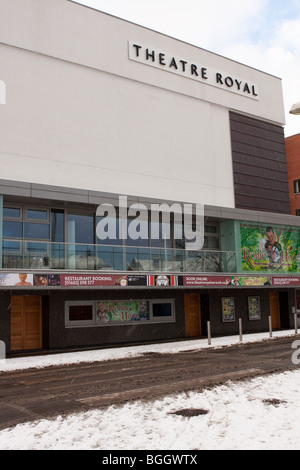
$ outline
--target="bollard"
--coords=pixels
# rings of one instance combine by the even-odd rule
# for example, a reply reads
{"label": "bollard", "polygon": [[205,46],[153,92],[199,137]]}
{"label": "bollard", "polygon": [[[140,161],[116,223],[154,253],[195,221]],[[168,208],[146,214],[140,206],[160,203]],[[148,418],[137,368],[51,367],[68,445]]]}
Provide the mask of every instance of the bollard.
{"label": "bollard", "polygon": [[243,341],[242,330],[242,320],[243,319],[239,318],[239,339],[241,343]]}
{"label": "bollard", "polygon": [[207,321],[207,325],[208,337],[208,344],[211,345],[211,334],[210,321]]}
{"label": "bollard", "polygon": [[295,334],[297,334],[298,333],[297,328],[297,313],[295,313],[294,316],[294,320]]}
{"label": "bollard", "polygon": [[270,315],[269,317],[269,331],[270,339],[272,336],[272,320]]}

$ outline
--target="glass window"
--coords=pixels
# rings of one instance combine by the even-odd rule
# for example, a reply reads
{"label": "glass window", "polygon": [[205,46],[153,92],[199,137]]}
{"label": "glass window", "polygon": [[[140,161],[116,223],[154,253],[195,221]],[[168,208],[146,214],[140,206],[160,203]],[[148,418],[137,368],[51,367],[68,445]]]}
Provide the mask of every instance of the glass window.
{"label": "glass window", "polygon": [[21,210],[20,208],[4,207],[3,210],[3,217],[12,218],[18,218],[18,220],[21,216]]}
{"label": "glass window", "polygon": [[23,226],[22,222],[16,222],[4,220],[3,223],[3,237],[10,238],[22,238],[23,236]]}
{"label": "glass window", "polygon": [[87,326],[109,326],[115,324],[125,324],[129,325],[134,322],[136,324],[150,321],[155,322],[169,322],[175,320],[175,303],[174,299],[162,300],[146,300],[142,299],[136,300],[102,300],[95,301],[71,301],[65,302],[65,316],[66,326],[70,327]]}
{"label": "glass window", "polygon": [[31,209],[27,209],[26,214],[26,218],[32,220],[36,220],[47,221],[48,219],[48,211],[46,210]]}
{"label": "glass window", "polygon": [[171,221],[169,227],[165,227],[163,223],[161,222],[151,221],[150,226],[150,243],[151,247],[160,248],[172,248],[172,238]]}
{"label": "glass window", "polygon": [[173,304],[164,302],[165,303],[153,303],[152,308],[152,314],[154,318],[161,317],[172,317],[172,305]]}
{"label": "glass window", "polygon": [[24,224],[24,238],[37,239],[49,239],[50,235],[50,229],[48,224],[34,223],[27,222],[25,223]]}
{"label": "glass window", "polygon": [[33,242],[28,242],[25,244],[26,248],[26,253],[27,253],[33,256],[36,255],[46,255],[48,251],[48,245],[47,243]]}
{"label": "glass window", "polygon": [[77,301],[73,302],[65,302],[65,318],[66,326],[76,326],[74,327],[83,326],[87,326],[95,324],[94,311],[94,306],[95,302],[91,301],[82,302]]}
{"label": "glass window", "polygon": [[[120,231],[120,227],[119,218],[111,218],[107,216],[103,217],[96,217],[96,225],[97,223],[96,230],[97,235],[96,239],[98,245],[122,245],[123,241],[121,237]],[[124,244],[126,244],[126,240],[124,240]]]}
{"label": "glass window", "polygon": [[217,226],[213,225],[205,225],[205,233],[215,234],[219,233],[218,232]]}
{"label": "glass window", "polygon": [[219,248],[219,238],[217,237],[209,237],[205,236],[204,240],[204,249],[213,249],[218,250]]}
{"label": "glass window", "polygon": [[94,215],[72,214],[67,214],[68,232],[68,243],[78,243],[93,244],[94,242],[95,227],[94,226]]}
{"label": "glass window", "polygon": [[300,180],[294,180],[294,193],[296,194],[300,193]]}
{"label": "glass window", "polygon": [[93,309],[92,305],[72,305],[74,306],[69,306],[69,321],[86,321],[93,320]]}
{"label": "glass window", "polygon": [[52,209],[51,212],[51,241],[60,243],[65,241],[64,228],[64,210],[56,209]]}

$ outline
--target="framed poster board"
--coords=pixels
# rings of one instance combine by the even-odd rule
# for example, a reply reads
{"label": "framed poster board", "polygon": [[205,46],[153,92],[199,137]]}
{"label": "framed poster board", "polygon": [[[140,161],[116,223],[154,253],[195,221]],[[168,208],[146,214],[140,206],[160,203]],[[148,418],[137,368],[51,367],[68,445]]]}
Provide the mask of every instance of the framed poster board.
{"label": "framed poster board", "polygon": [[235,306],[234,297],[223,297],[222,300],[222,321],[225,322],[234,322],[235,320]]}
{"label": "framed poster board", "polygon": [[260,320],[261,318],[260,298],[259,296],[249,296],[248,299],[248,310],[249,320]]}

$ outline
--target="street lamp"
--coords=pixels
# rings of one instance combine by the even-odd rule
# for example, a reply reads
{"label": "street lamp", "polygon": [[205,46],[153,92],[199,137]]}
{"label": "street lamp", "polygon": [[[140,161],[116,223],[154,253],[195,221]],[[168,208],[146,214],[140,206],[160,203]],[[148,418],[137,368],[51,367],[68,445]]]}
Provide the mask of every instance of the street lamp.
{"label": "street lamp", "polygon": [[298,103],[293,104],[289,112],[291,114],[296,115],[300,115],[300,102],[296,102]]}

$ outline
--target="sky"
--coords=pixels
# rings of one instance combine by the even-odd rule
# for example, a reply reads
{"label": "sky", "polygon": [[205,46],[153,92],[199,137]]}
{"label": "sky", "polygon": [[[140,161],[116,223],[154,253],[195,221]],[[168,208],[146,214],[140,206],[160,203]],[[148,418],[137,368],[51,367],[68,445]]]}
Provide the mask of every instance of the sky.
{"label": "sky", "polygon": [[243,2],[237,0],[121,0],[72,0],[78,3],[94,8],[178,39],[279,77],[282,79],[286,120],[285,137],[300,133],[300,116],[289,115],[289,111],[294,103],[300,101],[300,0],[251,0],[251,2]]}

